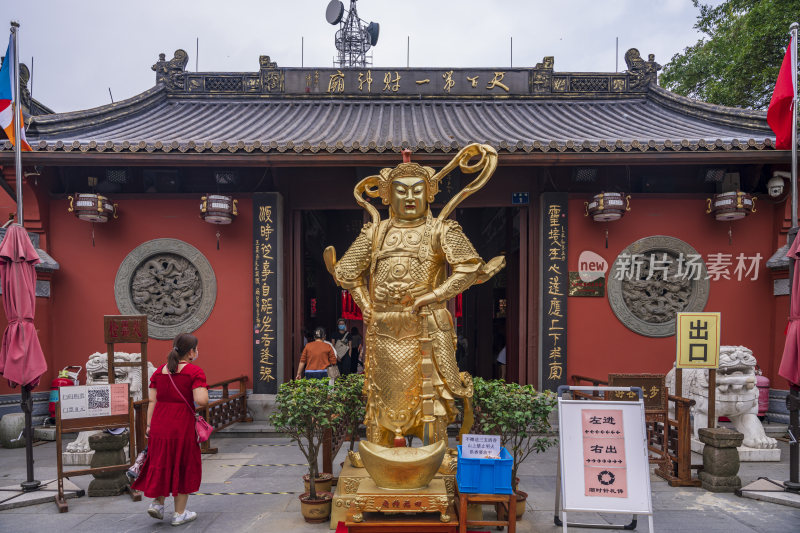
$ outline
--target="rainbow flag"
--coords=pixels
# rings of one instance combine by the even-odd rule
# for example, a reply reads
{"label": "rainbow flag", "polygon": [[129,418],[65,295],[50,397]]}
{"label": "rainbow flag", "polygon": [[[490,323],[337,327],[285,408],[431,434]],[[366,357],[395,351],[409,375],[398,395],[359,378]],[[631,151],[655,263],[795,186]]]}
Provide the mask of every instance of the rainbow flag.
{"label": "rainbow flag", "polygon": [[[14,94],[12,90],[18,82],[14,75],[13,68],[15,53],[13,37],[11,35],[0,73],[0,125],[4,130],[9,140],[14,144],[16,144],[14,132],[15,128],[14,123],[14,114],[12,109],[16,106],[12,105]],[[21,111],[19,113],[21,142],[20,149],[23,151],[32,151],[25,137],[24,121]],[[22,108],[18,105],[16,105],[18,109]]]}

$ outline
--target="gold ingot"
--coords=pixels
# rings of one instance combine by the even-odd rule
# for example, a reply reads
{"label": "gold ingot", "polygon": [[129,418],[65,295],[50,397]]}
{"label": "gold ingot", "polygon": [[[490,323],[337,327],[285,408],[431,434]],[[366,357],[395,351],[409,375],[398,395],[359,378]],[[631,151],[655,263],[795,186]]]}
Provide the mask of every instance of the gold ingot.
{"label": "gold ingot", "polygon": [[428,486],[440,467],[446,450],[446,442],[442,441],[426,446],[414,448],[410,447],[385,447],[362,440],[359,444],[359,452],[364,466],[377,486],[386,489],[419,489]]}

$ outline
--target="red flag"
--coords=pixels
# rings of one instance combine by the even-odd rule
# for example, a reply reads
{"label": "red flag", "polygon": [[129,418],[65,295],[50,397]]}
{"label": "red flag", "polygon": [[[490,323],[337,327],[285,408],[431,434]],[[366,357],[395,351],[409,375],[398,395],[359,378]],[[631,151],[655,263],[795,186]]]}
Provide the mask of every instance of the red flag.
{"label": "red flag", "polygon": [[767,113],[767,122],[776,135],[776,149],[791,149],[792,135],[792,103],[794,96],[794,81],[792,75],[791,53],[792,43],[790,42],[782,63]]}

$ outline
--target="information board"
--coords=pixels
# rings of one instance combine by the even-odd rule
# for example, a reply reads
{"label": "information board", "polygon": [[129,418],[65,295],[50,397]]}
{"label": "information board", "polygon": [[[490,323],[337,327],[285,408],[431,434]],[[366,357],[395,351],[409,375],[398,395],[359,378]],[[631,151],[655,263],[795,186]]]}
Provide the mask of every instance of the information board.
{"label": "information board", "polygon": [[104,416],[125,415],[128,411],[128,383],[110,384],[59,387],[61,419],[73,419]]}
{"label": "information board", "polygon": [[563,496],[563,511],[601,512],[647,514],[652,514],[649,467],[645,426],[644,407],[642,402],[564,400],[559,397],[559,437],[561,477],[561,492]]}

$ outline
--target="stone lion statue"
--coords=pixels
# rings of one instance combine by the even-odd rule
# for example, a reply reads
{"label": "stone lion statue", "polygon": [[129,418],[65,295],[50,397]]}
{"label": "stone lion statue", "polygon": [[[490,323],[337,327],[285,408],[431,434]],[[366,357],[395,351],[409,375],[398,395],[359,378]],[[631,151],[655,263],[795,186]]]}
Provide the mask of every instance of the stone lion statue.
{"label": "stone lion statue", "polygon": [[[89,358],[86,364],[86,385],[108,384],[108,358],[107,353],[94,352]],[[141,380],[141,370],[137,367],[115,367],[115,383],[128,383],[130,392],[135,402],[143,398]],[[92,435],[99,433],[99,431],[80,432],[77,439],[66,446],[66,452],[90,452],[88,439]],[[137,362],[141,360],[141,353],[114,352],[115,363],[124,362]],[[148,360],[148,380],[156,369]]]}
{"label": "stone lion statue", "polygon": [[[758,390],[756,386],[755,366],[757,362],[750,349],[743,346],[720,346],[720,361],[716,379],[715,407],[717,416],[725,416],[731,420],[736,430],[744,435],[743,446],[758,449],[777,448],[777,441],[767,436],[757,416],[758,410]],[[686,398],[695,400],[696,404],[693,408],[694,418],[694,438],[698,439],[698,429],[708,427],[708,371],[704,369],[683,369],[682,394]],[[675,391],[675,368],[667,374],[666,384],[670,391]]]}

